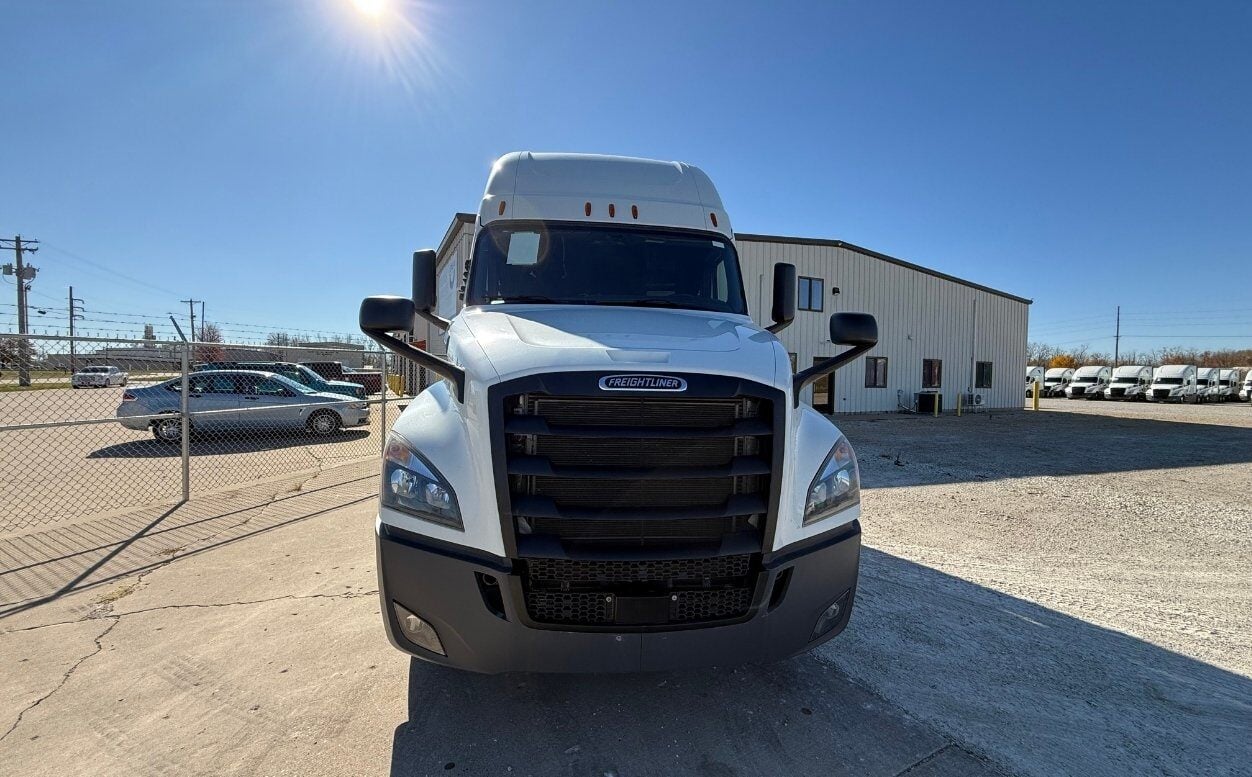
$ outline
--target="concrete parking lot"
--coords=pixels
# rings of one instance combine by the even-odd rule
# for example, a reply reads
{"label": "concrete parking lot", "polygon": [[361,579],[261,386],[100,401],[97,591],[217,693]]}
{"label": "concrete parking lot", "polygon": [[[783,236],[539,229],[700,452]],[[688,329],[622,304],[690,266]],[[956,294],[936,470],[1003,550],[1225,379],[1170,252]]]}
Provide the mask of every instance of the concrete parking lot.
{"label": "concrete parking lot", "polygon": [[1042,413],[1011,411],[938,418],[890,416],[838,419],[859,452],[866,489],[861,589],[848,631],[815,653],[770,666],[614,677],[473,676],[409,661],[386,644],[379,621],[371,541],[373,464],[359,463],[201,498],[176,508],[151,509],[0,539],[0,581],[22,581],[0,586],[0,753],[6,772],[25,774],[742,774],[1249,774],[1252,696],[1252,593],[1249,588],[1252,464],[1252,408],[1245,405],[1184,407],[1048,400]]}

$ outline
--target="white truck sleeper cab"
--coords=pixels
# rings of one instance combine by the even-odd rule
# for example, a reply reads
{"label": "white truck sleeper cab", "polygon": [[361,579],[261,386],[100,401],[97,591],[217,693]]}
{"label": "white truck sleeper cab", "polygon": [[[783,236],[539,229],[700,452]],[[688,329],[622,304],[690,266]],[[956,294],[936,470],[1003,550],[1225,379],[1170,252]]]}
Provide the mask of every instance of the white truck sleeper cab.
{"label": "white truck sleeper cab", "polygon": [[1187,402],[1194,403],[1199,401],[1196,378],[1196,367],[1192,365],[1163,365],[1154,369],[1152,383],[1147,393],[1147,400],[1157,402]]}
{"label": "white truck sleeper cab", "polygon": [[1240,387],[1243,381],[1243,370],[1239,368],[1221,368],[1219,372],[1217,396],[1217,401],[1224,402],[1232,401],[1238,398]]}
{"label": "white truck sleeper cab", "polygon": [[1201,367],[1196,369],[1197,402],[1213,402],[1220,401],[1220,383],[1219,378],[1220,372],[1217,368]]}
{"label": "white truck sleeper cab", "polygon": [[1042,384],[1045,377],[1045,371],[1042,366],[1028,365],[1026,368],[1026,397],[1032,397],[1036,384]]}
{"label": "white truck sleeper cab", "polygon": [[1089,365],[1081,367],[1074,372],[1072,380],[1064,390],[1065,396],[1071,399],[1103,399],[1105,389],[1109,386],[1112,375],[1111,367],[1099,365]]}
{"label": "white truck sleeper cab", "polygon": [[1046,371],[1044,379],[1043,396],[1048,397],[1055,397],[1064,396],[1066,390],[1073,379],[1075,371],[1071,368],[1051,368]]}
{"label": "white truck sleeper cab", "polygon": [[1135,365],[1133,366],[1119,366],[1113,370],[1111,383],[1104,391],[1105,399],[1144,401],[1151,382],[1152,376],[1152,367]]}
{"label": "white truck sleeper cab", "polygon": [[[794,376],[777,333],[795,316],[795,267],[775,265],[771,327],[761,328],[748,316],[729,219],[709,178],[691,165],[592,155],[512,153],[494,163],[478,217],[463,310],[448,321],[435,314],[435,251],[414,253],[412,298],[370,297],[361,304],[361,328],[378,343],[445,378],[418,396],[397,420],[387,443],[376,535],[381,607],[387,633],[394,646],[423,660],[481,672],[637,671],[779,659],[823,643],[845,628],[855,598],[860,546],[859,474],[852,448],[834,425],[797,399],[802,387],[868,351],[878,340],[873,317],[854,313],[831,316],[830,339],[851,348]],[[393,334],[412,330],[416,316],[446,329],[447,359],[418,349]]]}
{"label": "white truck sleeper cab", "polygon": [[1252,397],[1252,367],[1248,368],[1243,368],[1243,372],[1244,376],[1242,384],[1239,390],[1238,397],[1240,401],[1249,401]]}

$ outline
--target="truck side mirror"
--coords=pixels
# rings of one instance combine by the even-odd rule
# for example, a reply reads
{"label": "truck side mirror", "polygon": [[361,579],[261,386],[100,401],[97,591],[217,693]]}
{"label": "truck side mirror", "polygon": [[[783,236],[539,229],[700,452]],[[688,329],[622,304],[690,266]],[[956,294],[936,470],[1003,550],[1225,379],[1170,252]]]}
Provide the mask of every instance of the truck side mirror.
{"label": "truck side mirror", "polygon": [[370,296],[362,301],[359,312],[359,325],[363,331],[392,332],[412,333],[413,329],[415,310],[414,301],[397,296]]}
{"label": "truck side mirror", "polygon": [[412,263],[412,301],[418,310],[429,310],[435,307],[437,282],[436,272],[437,256],[435,251],[428,249],[413,252]]}
{"label": "truck side mirror", "polygon": [[784,329],[791,324],[795,317],[797,288],[796,269],[794,265],[787,263],[774,264],[771,317],[773,323],[767,327],[768,331],[776,333]]}
{"label": "truck side mirror", "polygon": [[845,312],[832,314],[829,323],[830,338],[832,343],[857,347],[872,347],[877,343],[878,331],[875,317],[869,314]]}
{"label": "truck side mirror", "polygon": [[844,366],[873,348],[878,339],[876,319],[871,314],[857,313],[836,313],[831,316],[829,324],[831,340],[835,344],[852,346],[849,350],[829,359],[824,360],[796,374],[793,379],[793,403],[798,407],[800,391],[809,383]]}

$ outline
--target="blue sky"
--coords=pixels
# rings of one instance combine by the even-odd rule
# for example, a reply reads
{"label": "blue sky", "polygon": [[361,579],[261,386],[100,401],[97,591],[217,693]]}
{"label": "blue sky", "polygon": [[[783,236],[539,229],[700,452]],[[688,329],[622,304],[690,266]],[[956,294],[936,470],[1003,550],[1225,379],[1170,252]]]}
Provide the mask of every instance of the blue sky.
{"label": "blue sky", "polygon": [[[38,237],[35,331],[58,326],[68,284],[85,300],[94,332],[186,311],[181,298],[207,299],[208,316],[235,337],[259,337],[269,330],[351,332],[362,295],[405,291],[409,252],[438,243],[454,211],[475,209],[492,158],[513,149],[595,151],[691,161],[712,175],[739,231],[843,239],[1034,299],[1031,339],[1111,349],[1114,305],[1123,305],[1124,348],[1252,346],[1252,3],[1048,2],[603,3],[401,2],[372,22],[345,0],[113,0],[109,3],[48,1],[4,4],[0,75],[6,117],[0,127],[0,234]],[[13,286],[0,286],[0,329],[13,327]]]}

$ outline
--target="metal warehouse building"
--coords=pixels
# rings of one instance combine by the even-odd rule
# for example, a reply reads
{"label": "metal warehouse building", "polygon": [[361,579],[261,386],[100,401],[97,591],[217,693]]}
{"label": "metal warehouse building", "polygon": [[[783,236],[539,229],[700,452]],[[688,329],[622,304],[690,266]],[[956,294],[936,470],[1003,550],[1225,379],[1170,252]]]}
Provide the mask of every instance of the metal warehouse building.
{"label": "metal warehouse building", "polygon": [[[840,241],[737,233],[736,238],[750,313],[758,323],[768,323],[773,265],[782,261],[796,265],[798,277],[798,310],[794,323],[778,334],[798,368],[806,367],[841,350],[829,341],[828,322],[831,312],[854,311],[875,314],[879,327],[879,343],[870,353],[805,390],[804,400],[826,413],[893,411],[901,405],[912,407],[918,392],[938,392],[945,410],[955,408],[959,394],[992,408],[1021,408],[1023,401],[1029,300]],[[459,304],[458,288],[472,251],[475,214],[457,213],[438,249],[439,267],[438,311],[441,316],[453,317]],[[425,336],[431,350],[443,353],[442,337],[431,327]]]}

